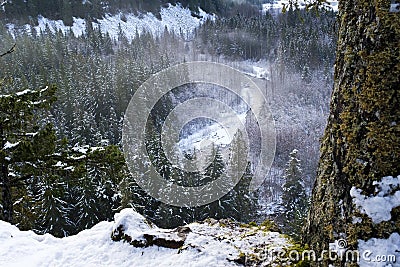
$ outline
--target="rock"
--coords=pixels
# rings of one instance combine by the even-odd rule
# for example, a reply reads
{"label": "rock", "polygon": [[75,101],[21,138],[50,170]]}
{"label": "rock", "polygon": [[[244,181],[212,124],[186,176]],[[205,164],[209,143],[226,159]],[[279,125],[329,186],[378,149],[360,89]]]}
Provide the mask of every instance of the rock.
{"label": "rock", "polygon": [[182,247],[188,235],[191,231],[190,227],[184,226],[173,229],[161,229],[154,226],[147,222],[145,218],[130,209],[125,209],[116,216],[112,234],[111,237],[113,241],[124,241],[136,247],[147,247],[155,245],[157,246],[175,249]]}

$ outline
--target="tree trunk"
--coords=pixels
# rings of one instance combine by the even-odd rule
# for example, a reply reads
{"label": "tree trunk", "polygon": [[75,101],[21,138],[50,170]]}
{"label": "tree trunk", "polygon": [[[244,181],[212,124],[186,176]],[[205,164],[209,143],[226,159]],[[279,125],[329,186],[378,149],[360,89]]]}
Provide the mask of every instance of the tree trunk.
{"label": "tree trunk", "polygon": [[[11,183],[9,179],[9,177],[8,164],[6,159],[5,154],[2,153],[1,166],[1,173],[0,186],[2,190],[2,203],[3,216],[2,220],[12,223],[13,205],[12,201],[11,188]],[[4,133],[3,127],[1,124],[0,126],[1,148],[4,149],[5,143],[6,143],[4,137],[3,139]]]}
{"label": "tree trunk", "polygon": [[[391,219],[387,221],[375,222],[359,208],[355,206],[350,192],[353,187],[362,190],[361,194],[368,196],[376,195],[376,187],[372,182],[380,181],[384,176],[400,176],[400,62],[400,13],[389,13],[390,1],[345,0],[339,2],[339,31],[336,60],[334,89],[332,95],[328,124],[321,145],[321,153],[317,176],[312,195],[312,202],[303,240],[318,254],[329,248],[329,244],[340,239],[346,239],[348,249],[358,249],[359,240],[367,240],[371,238],[387,239],[393,232],[400,232],[400,206],[394,207],[391,212]],[[317,266],[327,266],[332,261],[325,259],[323,263],[313,262]],[[335,266],[345,266],[345,259],[339,263],[337,260]]]}
{"label": "tree trunk", "polygon": [[12,201],[11,188],[10,182],[8,174],[8,165],[4,163],[3,162],[1,171],[2,179],[2,196],[3,216],[3,220],[12,223],[13,205]]}

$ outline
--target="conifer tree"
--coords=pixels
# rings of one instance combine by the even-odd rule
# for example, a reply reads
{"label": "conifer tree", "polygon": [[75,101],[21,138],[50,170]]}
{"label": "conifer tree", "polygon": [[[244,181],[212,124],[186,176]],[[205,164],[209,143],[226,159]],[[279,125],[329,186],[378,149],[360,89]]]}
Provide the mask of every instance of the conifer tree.
{"label": "conifer tree", "polygon": [[51,125],[41,125],[38,123],[40,111],[49,107],[55,100],[55,86],[48,86],[42,89],[36,90],[25,89],[27,90],[14,93],[4,94],[0,96],[0,110],[1,114],[0,123],[1,153],[0,153],[2,196],[2,219],[9,222],[13,222],[13,204],[15,200],[15,196],[14,191],[16,187],[24,186],[26,181],[36,175],[40,174],[40,168],[54,152],[55,146],[55,134]]}
{"label": "conifer tree", "polygon": [[302,171],[300,165],[300,161],[297,155],[298,152],[295,148],[290,154],[289,162],[285,171],[285,183],[283,186],[282,204],[284,208],[284,222],[283,222],[285,229],[289,234],[294,235],[298,238],[300,233],[306,217],[308,205],[306,191],[305,193],[304,183],[302,175]]}
{"label": "conifer tree", "polygon": [[247,156],[248,149],[244,139],[243,133],[239,130],[238,130],[233,138],[230,149],[230,170],[228,170],[228,175],[233,175],[234,178],[240,179],[231,191],[227,195],[222,198],[223,205],[226,206],[226,217],[242,222],[250,222],[255,218],[257,207],[257,201],[255,193],[248,190],[252,179],[251,166]]}

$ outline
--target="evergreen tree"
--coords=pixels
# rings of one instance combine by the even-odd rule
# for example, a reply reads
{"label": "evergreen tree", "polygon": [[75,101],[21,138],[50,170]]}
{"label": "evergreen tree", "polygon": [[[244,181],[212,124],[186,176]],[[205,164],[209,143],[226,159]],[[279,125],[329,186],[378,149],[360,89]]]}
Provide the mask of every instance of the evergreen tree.
{"label": "evergreen tree", "polygon": [[285,183],[283,186],[282,204],[284,208],[284,221],[283,223],[286,231],[291,235],[297,238],[300,236],[301,230],[305,220],[307,212],[308,205],[307,204],[307,196],[305,191],[303,177],[302,172],[297,154],[298,151],[295,148],[290,154],[290,158],[285,171]]}
{"label": "evergreen tree", "polygon": [[38,184],[40,187],[40,193],[35,200],[39,204],[36,212],[37,216],[34,228],[34,230],[38,231],[41,233],[50,233],[58,237],[63,237],[68,235],[69,228],[74,224],[69,219],[70,206],[65,197],[66,190],[65,189],[65,184],[60,176],[50,174],[45,176],[42,182]]}
{"label": "evergreen tree", "polygon": [[219,178],[225,171],[225,165],[220,149],[217,147],[213,146],[211,152],[210,158],[212,159],[211,163],[206,167],[203,176],[202,181],[201,179],[202,184],[206,184]]}
{"label": "evergreen tree", "polygon": [[232,190],[225,196],[221,200],[226,209],[225,217],[242,222],[250,222],[255,218],[257,207],[257,201],[255,193],[249,191],[250,183],[253,177],[251,171],[251,166],[248,160],[248,149],[242,132],[238,130],[235,135],[230,146],[230,160],[228,174],[232,178],[239,179],[239,180]]}
{"label": "evergreen tree", "polygon": [[[200,185],[205,185],[220,178],[224,174],[225,170],[225,164],[220,151],[218,147],[213,146],[211,152],[210,158],[212,159],[211,163],[206,167],[200,181]],[[210,218],[224,218],[225,208],[222,204],[221,200],[219,199],[215,201],[204,206],[200,207],[201,213],[205,213]],[[201,197],[207,201],[207,200],[211,198],[210,194],[213,192],[205,192]]]}
{"label": "evergreen tree", "polygon": [[36,175],[40,175],[40,167],[47,161],[49,156],[53,154],[55,147],[55,134],[51,125],[40,125],[37,120],[41,110],[48,108],[54,102],[55,86],[47,86],[46,88],[38,90],[31,90],[27,89],[16,93],[1,95],[0,100],[0,110],[1,114],[0,123],[1,152],[0,155],[1,171],[2,197],[2,219],[9,222],[13,222],[14,211],[13,206],[15,199],[14,188],[23,186],[26,181]]}

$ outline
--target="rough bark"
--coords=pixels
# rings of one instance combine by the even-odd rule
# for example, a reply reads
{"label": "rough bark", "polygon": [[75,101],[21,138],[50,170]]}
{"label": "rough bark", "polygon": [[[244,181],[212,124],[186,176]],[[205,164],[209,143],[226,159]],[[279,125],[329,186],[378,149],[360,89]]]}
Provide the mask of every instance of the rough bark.
{"label": "rough bark", "polygon": [[[400,81],[400,18],[399,13],[389,13],[390,1],[345,0],[339,2],[339,13],[338,17],[339,31],[335,71],[335,79],[327,128],[322,139],[320,159],[316,182],[313,189],[312,202],[303,240],[317,252],[328,249],[330,243],[341,238],[347,239],[349,249],[357,249],[357,240],[361,239],[366,240],[372,238],[387,238],[392,232],[400,232],[400,207],[394,208],[391,213],[391,220],[376,224],[354,206],[350,193],[353,186],[362,190],[364,195],[374,195],[373,181],[380,181],[383,176],[400,176]],[[353,224],[353,217],[362,218],[362,223]],[[328,266],[329,260],[314,264],[318,266]],[[342,262],[334,266],[357,265]]]}

